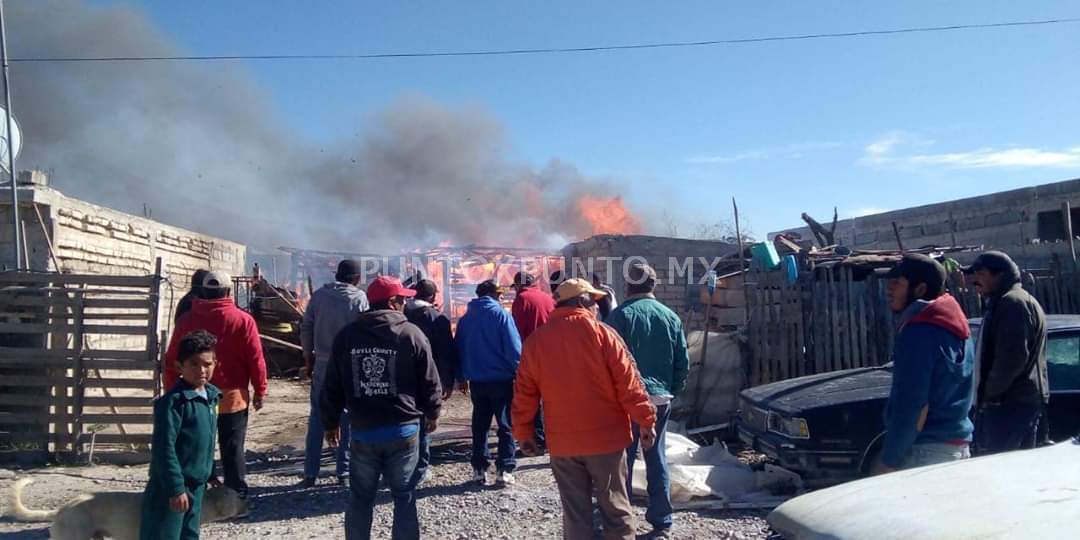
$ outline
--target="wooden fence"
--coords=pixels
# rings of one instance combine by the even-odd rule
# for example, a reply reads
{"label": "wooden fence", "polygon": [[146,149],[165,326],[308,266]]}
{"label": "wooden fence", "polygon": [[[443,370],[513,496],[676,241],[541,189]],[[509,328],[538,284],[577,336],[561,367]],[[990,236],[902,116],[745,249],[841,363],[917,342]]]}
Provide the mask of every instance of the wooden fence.
{"label": "wooden fence", "polygon": [[[875,274],[856,271],[848,265],[802,272],[795,283],[788,283],[782,272],[751,271],[745,284],[750,320],[747,330],[749,350],[749,386],[801,376],[838,370],[881,365],[889,361],[894,339],[894,320],[885,295],[886,281]],[[1040,302],[1048,314],[1065,313],[1080,313],[1080,272],[1069,273],[1038,271],[1024,273],[1024,285]],[[948,286],[969,317],[981,316],[981,298],[955,275]]]}
{"label": "wooden fence", "polygon": [[112,276],[22,272],[0,272],[0,428],[0,456],[7,452],[7,459],[38,459],[49,454],[81,454],[91,441],[102,449],[119,448],[143,452],[151,439],[152,401],[159,392],[159,337],[157,328],[161,263],[158,259],[154,276]]}

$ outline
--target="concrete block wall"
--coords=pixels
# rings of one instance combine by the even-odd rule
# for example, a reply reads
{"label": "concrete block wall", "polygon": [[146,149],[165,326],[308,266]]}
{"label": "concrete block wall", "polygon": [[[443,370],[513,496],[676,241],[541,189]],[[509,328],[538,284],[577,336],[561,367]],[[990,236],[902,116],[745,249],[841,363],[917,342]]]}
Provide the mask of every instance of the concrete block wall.
{"label": "concrete block wall", "polygon": [[736,252],[738,247],[724,242],[636,235],[632,236],[610,235],[599,235],[567,246],[563,249],[564,263],[568,269],[572,268],[579,274],[589,269],[588,262],[593,261],[592,270],[600,274],[603,280],[612,285],[619,299],[625,297],[625,285],[624,270],[635,262],[646,261],[656,270],[658,283],[655,294],[659,300],[678,313],[683,313],[690,304],[688,285],[692,279],[694,283],[700,282],[711,268],[716,259]]}
{"label": "concrete block wall", "polygon": [[[860,249],[897,249],[897,241],[891,223],[897,223],[904,246],[910,248],[930,245],[947,246],[955,243],[959,245],[979,245],[1006,251],[1025,267],[1045,267],[1054,255],[1065,256],[1067,251],[1065,242],[1049,243],[1039,242],[1038,215],[1043,212],[1060,212],[1063,202],[1069,201],[1073,208],[1080,208],[1080,179],[1066,181],[911,208],[838,221],[836,230],[838,243]],[[807,226],[785,230],[798,233],[806,240],[814,237]]]}
{"label": "concrete block wall", "polygon": [[[162,275],[168,281],[162,284],[158,327],[162,330],[171,330],[175,305],[190,287],[190,276],[198,268],[220,269],[235,275],[245,275],[245,245],[201,234],[68,197],[54,189],[42,186],[19,188],[21,218],[25,222],[31,256],[30,267],[34,270],[56,270],[33,208],[36,203],[52,240],[61,269],[65,272],[113,275],[145,275],[153,273],[156,257],[162,257]],[[5,189],[0,191],[0,263],[12,267],[10,195]],[[95,344],[102,347],[138,348],[145,345],[144,337],[123,338],[123,343]]]}

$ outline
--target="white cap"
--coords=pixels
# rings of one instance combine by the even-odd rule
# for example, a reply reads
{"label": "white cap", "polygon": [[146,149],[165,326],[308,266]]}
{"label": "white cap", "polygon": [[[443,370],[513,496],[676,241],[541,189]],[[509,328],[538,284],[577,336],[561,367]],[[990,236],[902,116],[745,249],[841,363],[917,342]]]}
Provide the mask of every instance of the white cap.
{"label": "white cap", "polygon": [[226,272],[217,270],[215,271],[210,271],[203,280],[202,284],[202,288],[208,290],[215,290],[231,288],[232,286],[232,277]]}

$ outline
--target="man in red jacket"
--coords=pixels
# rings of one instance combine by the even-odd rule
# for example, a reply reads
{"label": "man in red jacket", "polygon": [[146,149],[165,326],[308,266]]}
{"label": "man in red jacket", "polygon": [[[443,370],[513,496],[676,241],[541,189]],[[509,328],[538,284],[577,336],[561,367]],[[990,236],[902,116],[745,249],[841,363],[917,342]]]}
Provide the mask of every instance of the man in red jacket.
{"label": "man in red jacket", "polygon": [[204,277],[200,298],[194,299],[191,311],[181,316],[177,322],[166,355],[164,374],[164,386],[167,392],[178,382],[178,349],[180,338],[195,330],[206,330],[217,338],[216,354],[218,365],[210,382],[222,391],[217,424],[222,466],[226,485],[246,498],[248,491],[246,480],[245,444],[249,404],[257,411],[262,408],[267,389],[267,373],[257,326],[253,318],[236,306],[231,296],[232,279],[226,272],[212,271]]}
{"label": "man in red jacket", "polygon": [[[518,272],[514,278],[513,285],[516,295],[512,305],[511,313],[523,344],[534,331],[548,321],[556,306],[554,297],[540,290],[537,285],[535,277],[525,272]],[[535,418],[535,438],[538,448],[542,450],[546,448],[546,442],[543,419],[543,409],[542,404]]]}

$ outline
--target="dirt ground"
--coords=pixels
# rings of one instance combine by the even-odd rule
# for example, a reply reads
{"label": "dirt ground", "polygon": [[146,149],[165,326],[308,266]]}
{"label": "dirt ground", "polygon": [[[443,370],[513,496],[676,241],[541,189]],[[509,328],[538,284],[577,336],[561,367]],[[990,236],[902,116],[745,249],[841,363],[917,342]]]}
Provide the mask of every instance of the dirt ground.
{"label": "dirt ground", "polygon": [[[519,459],[516,486],[502,489],[469,485],[468,440],[470,405],[467,398],[456,394],[449,402],[439,429],[433,437],[433,478],[418,490],[418,502],[423,538],[477,539],[485,538],[561,538],[561,512],[556,488],[545,457]],[[297,381],[273,380],[265,409],[252,415],[248,437],[249,482],[254,500],[249,518],[204,525],[203,538],[343,538],[343,514],[348,494],[329,477],[322,478],[317,486],[308,490],[295,487],[301,475],[304,440],[308,418],[308,385]],[[25,471],[0,470],[0,491],[3,495],[5,516],[8,510],[7,496],[14,478],[30,475],[36,480],[24,493],[24,502],[33,509],[56,508],[74,494],[97,491],[139,491],[146,482],[146,466],[97,465],[80,467],[49,467]],[[761,511],[733,512],[693,511],[677,513],[673,537],[692,539],[756,539],[768,537],[768,529]],[[0,522],[0,539],[48,539],[47,524],[14,523],[8,517]],[[382,492],[376,511],[374,537],[388,539],[392,508],[387,491]],[[643,501],[636,501],[640,534],[649,532],[643,518]],[[332,471],[332,457],[324,450],[324,475]]]}

